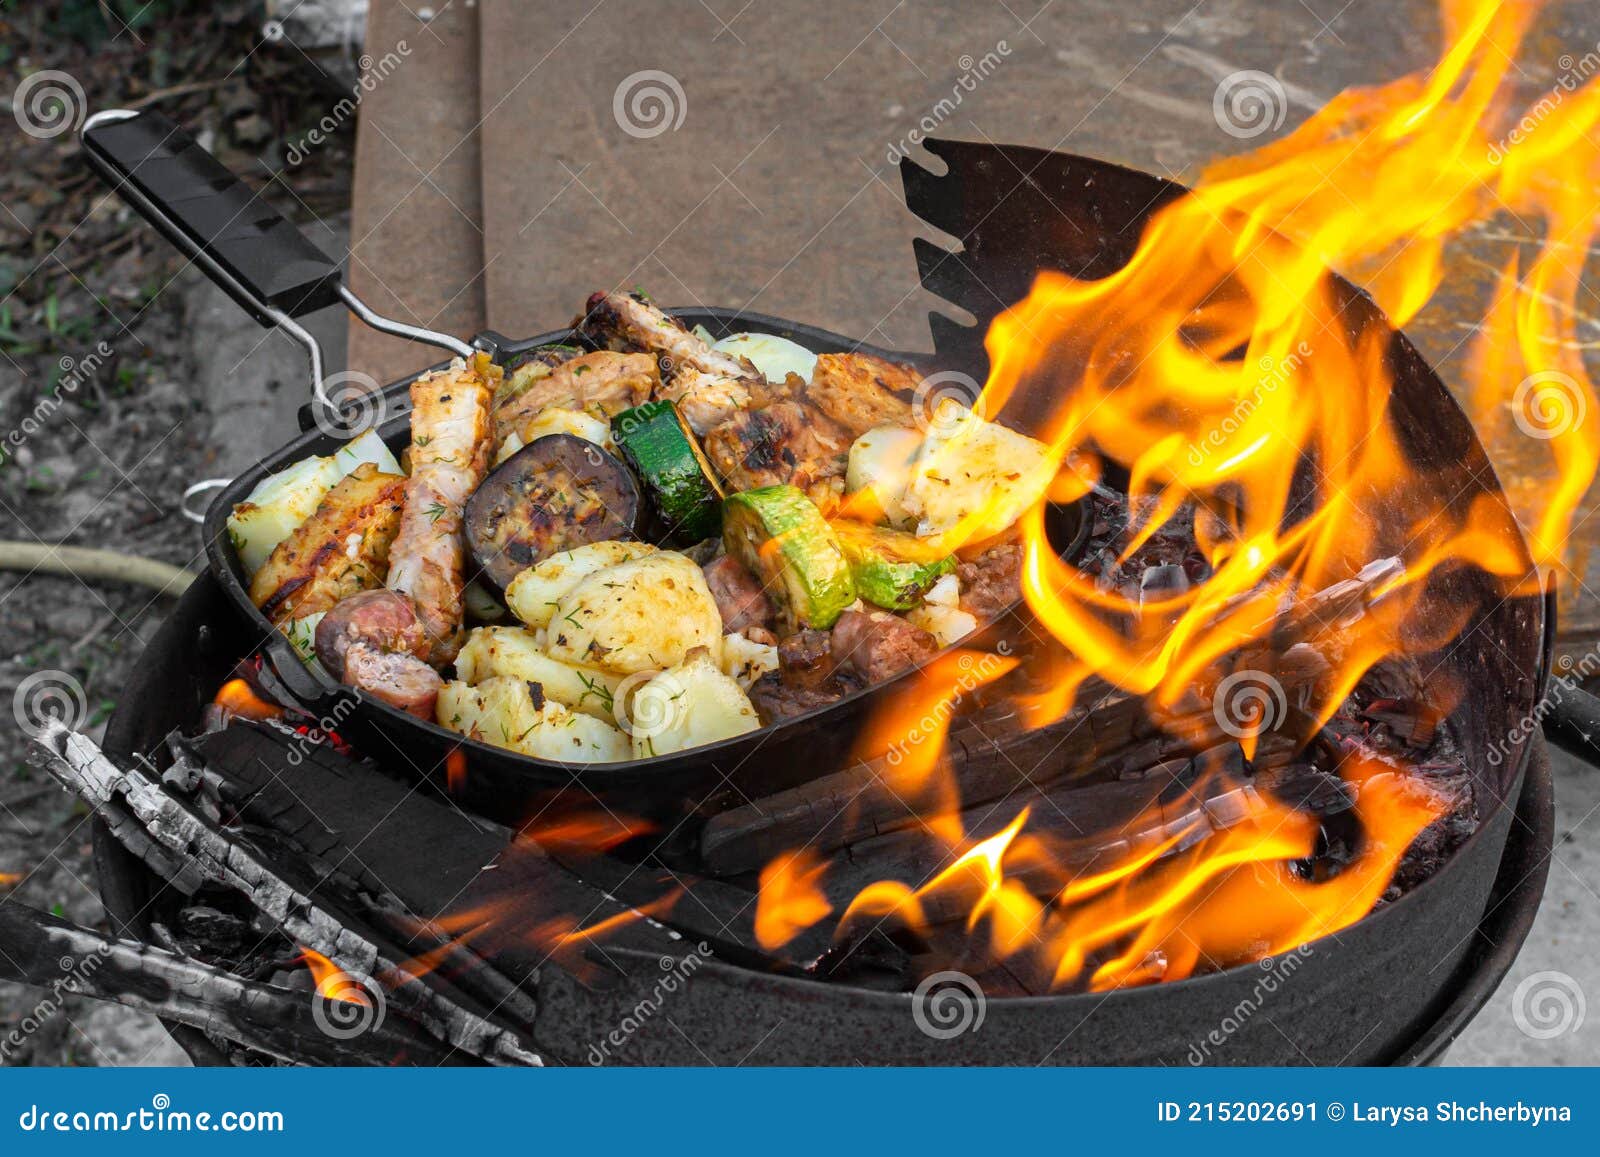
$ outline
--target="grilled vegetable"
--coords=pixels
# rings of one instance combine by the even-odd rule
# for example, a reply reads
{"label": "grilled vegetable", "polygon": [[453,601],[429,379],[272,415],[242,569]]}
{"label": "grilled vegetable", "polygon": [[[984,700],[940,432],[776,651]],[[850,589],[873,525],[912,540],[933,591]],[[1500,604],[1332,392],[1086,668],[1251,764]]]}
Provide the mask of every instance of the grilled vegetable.
{"label": "grilled vegetable", "polygon": [[251,580],[250,593],[253,603],[275,624],[329,610],[346,596],[382,585],[389,554],[401,520],[403,494],[407,480],[402,476],[383,473],[366,463],[330,489],[310,517],[275,548]]}
{"label": "grilled vegetable", "polygon": [[468,544],[484,576],[503,589],[520,571],[563,550],[593,542],[634,537],[640,499],[633,477],[618,460],[591,443],[566,433],[543,437],[519,451],[487,477],[466,504],[465,519]]}
{"label": "grilled vegetable", "polygon": [[807,626],[826,630],[857,597],[850,567],[831,528],[814,505],[796,487],[784,485],[751,490],[730,496],[724,505],[724,544],[727,552],[761,578],[764,589],[777,604],[785,635]]}
{"label": "grilled vegetable", "polygon": [[560,661],[627,674],[676,666],[692,648],[705,647],[714,658],[721,659],[722,620],[699,567],[681,553],[660,551],[593,572],[561,598],[547,629],[547,654]]}
{"label": "grilled vegetable", "polygon": [[612,420],[612,434],[625,460],[635,469],[644,485],[668,539],[687,544],[718,534],[721,528],[721,503],[724,496],[694,435],[671,401],[657,400],[629,410]]}
{"label": "grilled vegetable", "polygon": [[634,689],[625,707],[626,729],[631,736],[634,759],[663,755],[709,744],[754,730],[761,725],[755,709],[736,680],[723,673],[705,651],[696,649],[680,666],[663,671]]}
{"label": "grilled vegetable", "polygon": [[791,340],[765,333],[742,332],[733,334],[711,346],[714,351],[746,359],[771,383],[782,383],[792,373],[809,382],[819,356]]}
{"label": "grilled vegetable", "polygon": [[949,545],[959,546],[1001,534],[1045,494],[1055,471],[1044,444],[1009,428],[989,422],[949,401],[947,407],[929,427],[902,503],[908,514],[917,519],[916,533],[923,538],[958,530],[960,540]]}
{"label": "grilled vegetable", "polygon": [[538,758],[567,762],[614,762],[627,760],[631,755],[628,737],[605,721],[583,713],[572,711],[544,695],[539,686],[511,676],[493,676],[475,686],[459,681],[448,682],[438,694],[434,716],[439,724],[478,740]]}
{"label": "grilled vegetable", "polygon": [[458,676],[467,683],[476,684],[495,676],[514,676],[526,682],[539,684],[547,697],[567,706],[610,722],[613,717],[613,696],[622,678],[593,668],[579,667],[552,659],[541,651],[537,640],[531,632],[513,627],[489,627],[474,630],[457,656],[455,664]]}
{"label": "grilled vegetable", "polygon": [[521,572],[505,589],[505,598],[513,613],[530,628],[548,627],[560,601],[586,577],[600,570],[653,553],[658,549],[647,543],[627,541],[607,541],[588,544],[560,552]]}
{"label": "grilled vegetable", "polygon": [[616,449],[608,423],[603,419],[581,411],[549,406],[519,430],[509,433],[497,448],[494,465],[498,466],[527,444],[550,434],[565,433],[582,438],[612,452]]}
{"label": "grilled vegetable", "polygon": [[955,561],[952,556],[911,535],[889,529],[839,521],[833,527],[850,566],[857,592],[864,600],[889,610],[907,610],[920,604],[925,593],[941,576],[955,571]]}
{"label": "grilled vegetable", "polygon": [[922,433],[910,427],[889,425],[872,428],[857,438],[850,448],[846,484],[850,497],[845,508],[853,518],[867,522],[885,522],[904,529],[914,525],[915,519],[908,515],[903,504],[904,495],[923,441]]}

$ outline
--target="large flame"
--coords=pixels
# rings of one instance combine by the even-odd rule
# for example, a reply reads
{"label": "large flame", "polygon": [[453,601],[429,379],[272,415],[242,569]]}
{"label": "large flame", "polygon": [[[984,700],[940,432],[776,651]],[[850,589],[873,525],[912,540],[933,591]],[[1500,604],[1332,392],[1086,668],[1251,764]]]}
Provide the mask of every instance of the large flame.
{"label": "large flame", "polygon": [[[1064,717],[1088,686],[1141,697],[1152,718],[1200,748],[1241,676],[1278,688],[1276,658],[1290,642],[1312,641],[1331,669],[1293,690],[1299,742],[1331,719],[1375,664],[1447,645],[1481,609],[1430,598],[1430,578],[1473,567],[1499,581],[1494,599],[1532,593],[1538,581],[1509,507],[1496,496],[1416,465],[1401,428],[1418,417],[1397,412],[1387,326],[1349,324],[1366,307],[1338,285],[1333,270],[1358,280],[1394,323],[1406,323],[1430,302],[1444,275],[1447,243],[1499,213],[1544,230],[1537,254],[1505,263],[1478,337],[1471,382],[1480,426],[1501,426],[1508,404],[1518,428],[1545,448],[1554,477],[1527,529],[1534,564],[1554,570],[1600,458],[1600,422],[1575,331],[1581,273],[1596,223],[1600,87],[1566,85],[1525,111],[1516,108],[1508,75],[1537,6],[1449,0],[1442,9],[1449,47],[1431,72],[1341,95],[1282,142],[1208,170],[1192,192],[1156,211],[1126,266],[1095,282],[1048,272],[989,329],[990,378],[975,408],[988,419],[1031,428],[1048,443],[1058,501],[1109,475],[1126,476],[1134,518],[1125,558],[1190,509],[1206,578],[1158,599],[1127,596],[1056,556],[1040,503],[1021,522],[1026,602],[1069,657],[1047,687],[1022,694],[1017,705],[1035,728]],[[970,931],[985,930],[990,958],[1032,963],[1054,985],[1101,989],[1170,978],[1288,951],[1362,918],[1384,894],[1407,847],[1451,805],[1393,766],[1356,752],[1337,768],[1353,798],[1359,845],[1336,871],[1309,872],[1321,825],[1290,802],[1259,792],[1229,823],[1173,828],[1171,813],[1153,804],[1128,851],[1091,865],[1029,829],[1026,806],[997,834],[978,840],[965,833],[958,786],[936,747],[904,756],[883,777],[900,798],[916,802],[922,832],[948,847],[949,866],[924,882],[878,881],[843,905],[842,929],[885,920],[923,930],[947,921],[954,896]],[[828,911],[823,870],[791,850],[762,876],[776,931],[795,928],[796,863],[805,866],[802,916],[813,923]],[[935,670],[874,725],[873,740],[923,733],[929,708],[961,693],[952,670]],[[1260,731],[1284,724],[1285,705],[1264,694],[1232,731],[1251,757]],[[980,541],[995,511],[981,508],[949,536],[953,547]],[[1303,611],[1341,591],[1331,623]]]}

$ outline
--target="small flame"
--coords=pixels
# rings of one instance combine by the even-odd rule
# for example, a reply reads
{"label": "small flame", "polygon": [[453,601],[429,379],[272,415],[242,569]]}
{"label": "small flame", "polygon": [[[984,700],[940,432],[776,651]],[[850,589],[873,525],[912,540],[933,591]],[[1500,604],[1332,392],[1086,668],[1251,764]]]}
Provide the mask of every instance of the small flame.
{"label": "small flame", "polygon": [[830,914],[832,907],[818,883],[828,867],[815,853],[807,849],[801,849],[770,862],[760,874],[754,929],[758,944],[770,950],[777,949]]}
{"label": "small flame", "polygon": [[248,682],[241,678],[233,678],[224,683],[215,695],[213,703],[242,718],[259,722],[281,718],[284,714],[283,708],[258,696]]}
{"label": "small flame", "polygon": [[462,747],[455,747],[446,755],[446,784],[448,793],[453,796],[459,795],[464,789],[467,775],[467,757]]}
{"label": "small flame", "polygon": [[312,974],[315,984],[315,992],[322,998],[370,1007],[371,1001],[363,986],[355,977],[341,969],[322,953],[301,945],[299,959]]}
{"label": "small flame", "polygon": [[22,874],[18,873],[0,872],[0,886],[10,887],[20,883],[23,878]]}

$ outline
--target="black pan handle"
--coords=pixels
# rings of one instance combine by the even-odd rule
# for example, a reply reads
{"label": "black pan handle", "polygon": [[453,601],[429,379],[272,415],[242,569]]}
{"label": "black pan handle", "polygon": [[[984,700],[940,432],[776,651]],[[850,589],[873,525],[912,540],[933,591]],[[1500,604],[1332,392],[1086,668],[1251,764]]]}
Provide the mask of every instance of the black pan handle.
{"label": "black pan handle", "polygon": [[282,317],[297,317],[339,302],[340,266],[198,144],[187,131],[157,111],[106,110],[87,119],[80,136],[89,164],[115,191],[180,249],[202,266],[233,299],[262,325],[280,324]]}
{"label": "black pan handle", "polygon": [[1600,767],[1600,699],[1579,688],[1575,681],[1553,680],[1546,694],[1547,709],[1542,719],[1543,733],[1550,743],[1592,766]]}

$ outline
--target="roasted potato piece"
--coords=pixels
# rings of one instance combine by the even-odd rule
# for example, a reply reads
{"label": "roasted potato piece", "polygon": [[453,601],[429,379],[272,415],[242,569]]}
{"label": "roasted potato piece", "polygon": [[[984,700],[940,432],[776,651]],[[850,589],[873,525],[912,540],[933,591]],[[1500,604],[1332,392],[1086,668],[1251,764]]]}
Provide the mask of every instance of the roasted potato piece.
{"label": "roasted potato piece", "polygon": [[663,551],[591,573],[560,600],[548,628],[547,652],[557,660],[626,674],[675,666],[696,646],[705,646],[713,658],[721,659],[722,619],[700,568],[680,553]]}
{"label": "roasted potato piece", "polygon": [[554,617],[560,601],[585,578],[599,570],[654,553],[658,549],[649,543],[629,541],[607,541],[593,543],[560,552],[521,572],[506,588],[505,596],[510,609],[523,623],[532,628],[546,627]]}
{"label": "roasted potato piece", "polygon": [[494,676],[475,686],[458,681],[447,683],[437,696],[436,719],[441,725],[478,740],[538,758],[574,763],[625,761],[632,756],[628,737],[603,720],[569,709],[546,697],[538,686],[511,676]]}
{"label": "roasted potato piece", "polygon": [[367,462],[329,489],[311,517],[275,548],[250,583],[251,599],[274,624],[330,610],[346,596],[383,585],[391,545],[399,528],[407,479],[403,475],[386,474]]}
{"label": "roasted potato piece", "polygon": [[634,689],[625,707],[633,757],[639,759],[668,754],[709,744],[757,729],[761,725],[755,709],[737,681],[723,672],[704,650],[694,650],[682,665],[663,671]]}
{"label": "roasted potato piece", "polygon": [[457,675],[467,683],[476,684],[496,676],[513,676],[526,682],[539,684],[547,697],[567,706],[610,722],[613,718],[613,698],[623,678],[594,668],[580,667],[553,659],[543,652],[532,632],[517,627],[487,627],[473,630],[455,660]]}

